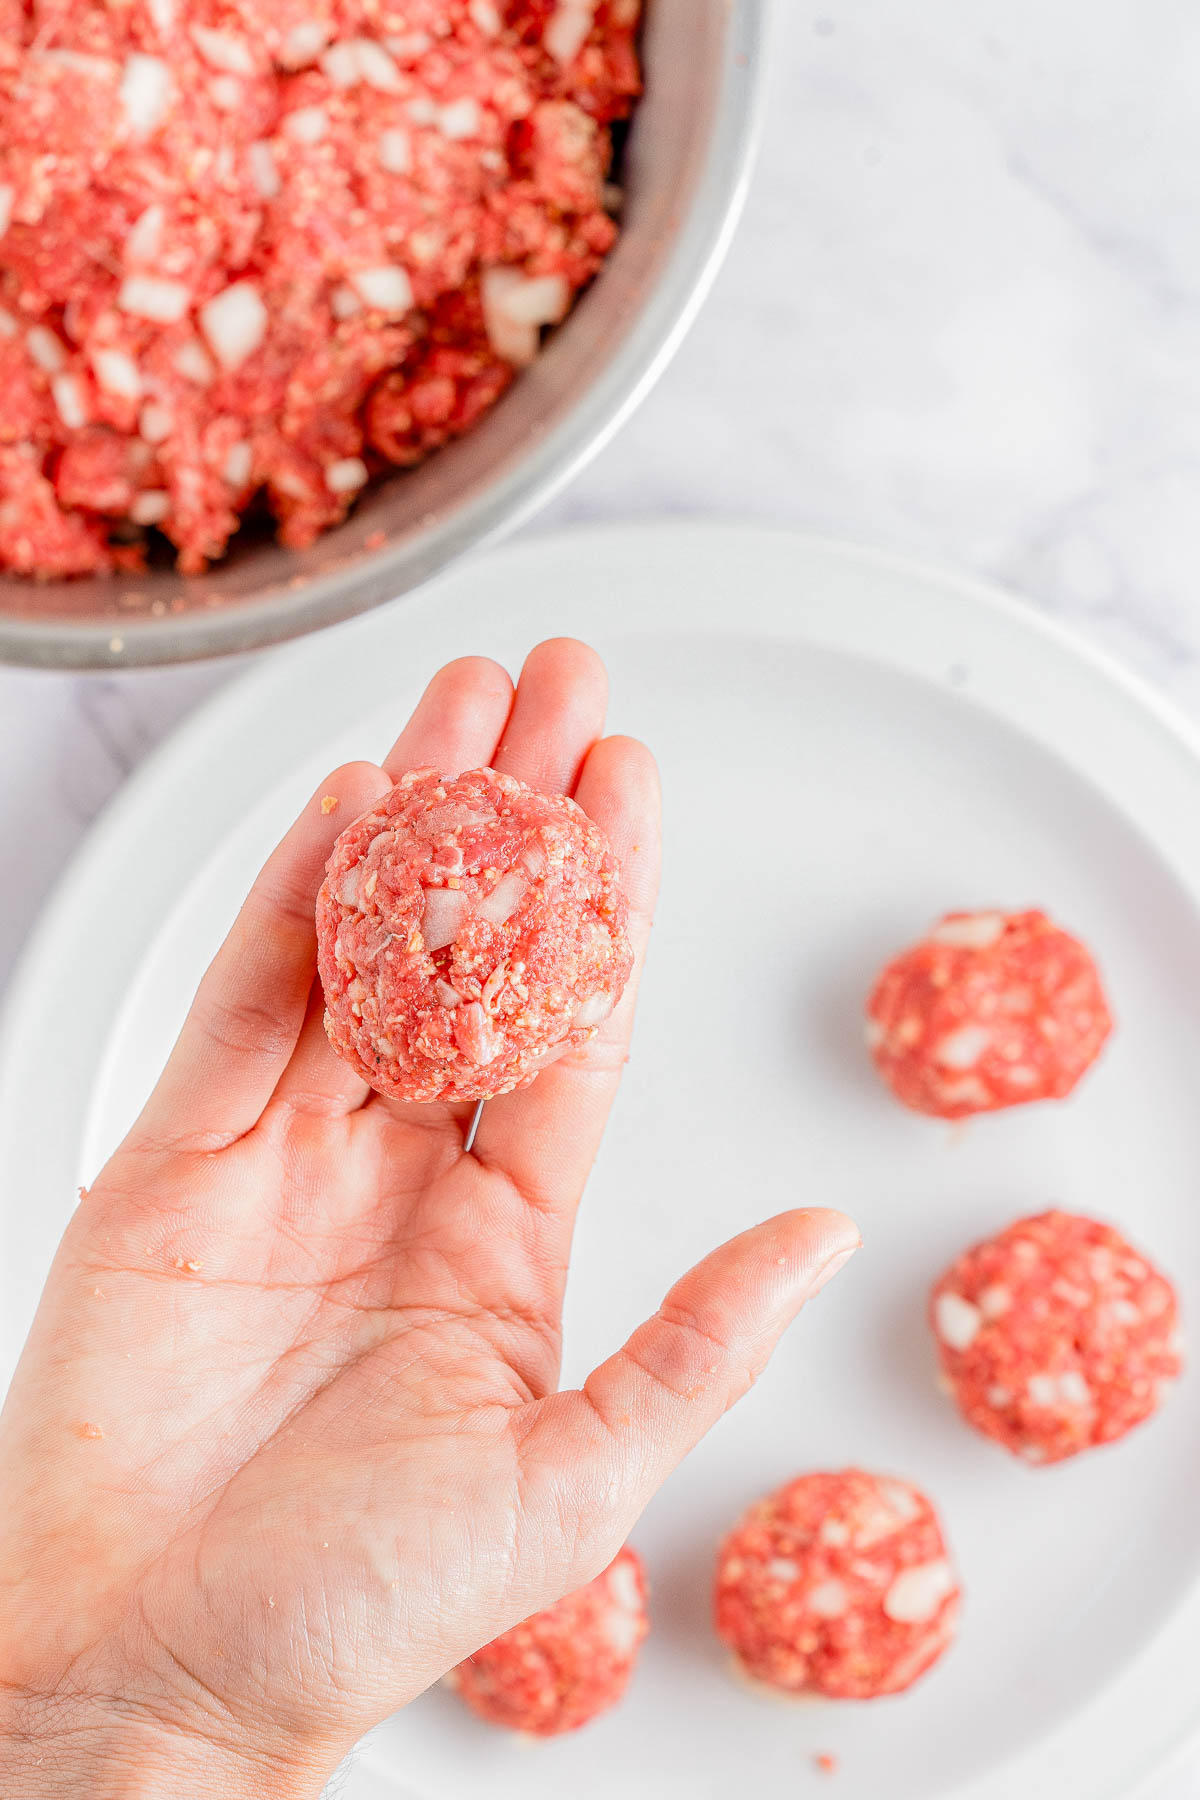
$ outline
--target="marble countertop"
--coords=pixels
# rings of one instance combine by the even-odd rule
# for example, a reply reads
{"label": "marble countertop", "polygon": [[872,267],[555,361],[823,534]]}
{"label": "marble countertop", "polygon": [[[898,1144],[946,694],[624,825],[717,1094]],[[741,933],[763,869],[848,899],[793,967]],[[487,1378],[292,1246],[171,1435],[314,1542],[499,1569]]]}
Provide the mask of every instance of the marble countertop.
{"label": "marble countertop", "polygon": [[[962,566],[1005,583],[1141,670],[1200,721],[1200,250],[1195,194],[1200,142],[1200,16],[1189,0],[1005,0],[931,0],[906,9],[882,0],[781,0],[772,103],[756,186],[726,269],[684,350],[641,412],[534,528],[573,520],[710,513],[782,521]],[[0,885],[0,984],[83,831],[146,751],[239,666],[228,662],[176,671],[80,677],[0,671],[0,817],[10,877]],[[1200,1800],[1200,1758],[1158,1789],[1153,1800]]]}

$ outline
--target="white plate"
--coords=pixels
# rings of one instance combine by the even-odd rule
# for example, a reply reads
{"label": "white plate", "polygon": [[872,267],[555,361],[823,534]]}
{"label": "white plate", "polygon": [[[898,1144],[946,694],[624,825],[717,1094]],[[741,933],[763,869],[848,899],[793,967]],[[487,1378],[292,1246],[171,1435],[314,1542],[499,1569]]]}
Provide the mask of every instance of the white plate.
{"label": "white plate", "polygon": [[[435,1690],[376,1735],[365,1754],[361,1790],[434,1800],[730,1797],[748,1786],[758,1800],[825,1792],[813,1753],[838,1756],[837,1800],[1112,1800],[1176,1748],[1195,1723],[1200,1645],[1200,1418],[1190,1377],[1157,1421],[1117,1448],[1032,1472],[965,1430],[936,1391],[922,1308],[928,1282],[964,1243],[1023,1212],[1056,1203],[1113,1217],[1179,1278],[1187,1319],[1200,1319],[1200,918],[1200,753],[1152,696],[1023,609],[963,582],[773,531],[675,525],[536,540],[467,566],[408,603],[273,657],[203,711],[129,786],[75,864],[22,968],[0,1057],[4,1351],[13,1355],[71,1200],[130,1119],[171,1040],[187,998],[265,851],[326,768],[350,754],[379,754],[436,664],[470,648],[515,663],[538,636],[570,630],[596,640],[613,670],[614,725],[650,738],[663,760],[668,808],[667,874],[633,1063],[583,1214],[569,1305],[567,1377],[574,1380],[652,1309],[675,1274],[721,1238],[791,1202],[840,1203],[858,1216],[867,1241],[859,1260],[796,1328],[765,1379],[668,1486],[635,1532],[653,1578],[655,1629],[626,1705],[582,1735],[522,1754]],[[869,1706],[765,1703],[730,1681],[707,1624],[711,1554],[717,1536],[755,1494],[801,1469],[853,1462],[913,1476],[941,1505],[969,1596],[959,1645],[911,1695]],[[1102,1063],[1071,1102],[977,1122],[964,1133],[906,1114],[879,1089],[861,1050],[860,1007],[877,964],[947,906],[1044,904],[1100,951],[1121,1027]]]}

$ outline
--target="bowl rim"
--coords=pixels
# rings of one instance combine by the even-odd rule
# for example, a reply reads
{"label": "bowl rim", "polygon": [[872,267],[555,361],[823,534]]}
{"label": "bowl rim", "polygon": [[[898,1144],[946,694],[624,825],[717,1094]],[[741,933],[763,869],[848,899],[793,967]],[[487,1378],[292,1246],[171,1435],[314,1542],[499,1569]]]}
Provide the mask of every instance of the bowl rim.
{"label": "bowl rim", "polygon": [[730,0],[721,61],[716,73],[712,132],[690,207],[675,243],[638,316],[612,358],[557,425],[521,451],[508,472],[420,536],[355,557],[352,569],[335,568],[294,589],[277,585],[261,597],[224,608],[199,608],[159,617],[106,615],[95,620],[0,616],[0,663],[45,669],[76,670],[158,666],[236,654],[323,629],[380,605],[395,603],[462,557],[513,532],[567,484],[609,441],[656,383],[693,323],[726,254],[745,202],[763,125],[774,0]]}

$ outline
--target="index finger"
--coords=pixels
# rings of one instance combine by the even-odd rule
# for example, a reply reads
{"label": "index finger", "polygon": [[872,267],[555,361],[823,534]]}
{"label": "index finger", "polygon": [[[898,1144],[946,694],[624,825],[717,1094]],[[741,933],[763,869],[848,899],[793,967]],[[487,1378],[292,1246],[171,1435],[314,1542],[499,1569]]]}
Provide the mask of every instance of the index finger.
{"label": "index finger", "polygon": [[316,966],[315,904],[328,856],[341,827],[377,801],[390,785],[383,771],[370,763],[345,765],[322,784],[264,866],[227,937],[202,980],[166,1066],[130,1136],[133,1143],[200,1149],[219,1149],[255,1126],[294,1050],[303,1023]]}

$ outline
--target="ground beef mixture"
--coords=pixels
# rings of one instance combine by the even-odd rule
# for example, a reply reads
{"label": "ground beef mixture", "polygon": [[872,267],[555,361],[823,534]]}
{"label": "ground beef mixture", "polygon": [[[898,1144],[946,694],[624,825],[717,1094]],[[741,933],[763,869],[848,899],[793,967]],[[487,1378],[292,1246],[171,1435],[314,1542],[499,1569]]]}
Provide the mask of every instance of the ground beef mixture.
{"label": "ground beef mixture", "polygon": [[448,782],[427,769],[407,774],[380,805],[348,827],[335,844],[317,906],[319,964],[326,1000],[326,1027],[334,1047],[374,1088],[406,1101],[481,1100],[526,1085],[561,1054],[586,1043],[615,1008],[631,972],[632,957],[618,869],[602,831],[569,798],[541,793],[492,770],[473,771]]}
{"label": "ground beef mixture", "polygon": [[1100,1053],[1113,1025],[1098,972],[1087,949],[1038,910],[1006,915],[999,912],[949,913],[925,940],[901,954],[883,970],[868,1004],[867,1042],[881,1075],[904,1105],[947,1120],[1068,1094]]}
{"label": "ground beef mixture", "polygon": [[50,578],[141,566],[147,529],[164,532],[188,572],[220,556],[249,506],[264,500],[285,544],[301,548],[340,519],[373,473],[415,463],[478,420],[538,349],[542,327],[560,320],[612,245],[611,130],[639,89],[634,40],[641,0],[121,0],[0,0],[0,568]]}
{"label": "ground beef mixture", "polygon": [[490,1723],[542,1738],[575,1730],[615,1704],[624,1694],[649,1627],[646,1610],[647,1588],[641,1560],[626,1546],[605,1572],[590,1583],[502,1635],[463,1663],[448,1679],[474,1711]]}
{"label": "ground beef mixture", "polygon": [[1054,1463],[1087,1448],[1116,1440],[1155,1411],[1167,1383],[1180,1373],[1177,1300],[1169,1282],[1112,1227],[1088,1218],[1055,1211],[1018,1221],[997,1236],[969,1249],[939,1280],[932,1293],[930,1315],[946,1383],[966,1421],[1032,1464]]}
{"label": "ground beef mixture", "polygon": [[919,1490],[903,1481],[852,1469],[801,1476],[754,1505],[719,1547],[714,1614],[718,1634],[734,1653],[740,1671],[756,1681],[791,1694],[816,1693],[832,1698],[869,1699],[905,1690],[939,1658],[955,1635],[961,1594],[933,1506]]}

